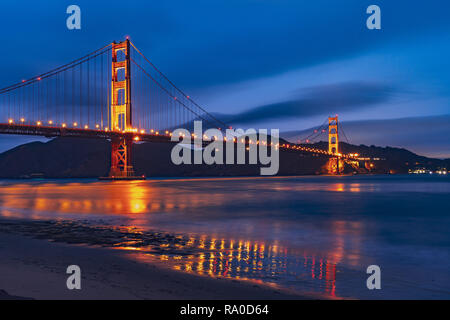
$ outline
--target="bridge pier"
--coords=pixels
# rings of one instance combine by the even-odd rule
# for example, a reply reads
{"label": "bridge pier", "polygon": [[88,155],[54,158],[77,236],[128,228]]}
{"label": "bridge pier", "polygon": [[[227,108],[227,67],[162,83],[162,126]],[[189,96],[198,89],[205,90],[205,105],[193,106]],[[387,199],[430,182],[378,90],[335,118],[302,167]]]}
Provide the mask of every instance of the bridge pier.
{"label": "bridge pier", "polygon": [[108,177],[104,177],[98,178],[101,180],[144,180],[146,176],[136,176],[132,163],[132,148],[133,140],[128,137],[113,137],[111,140],[111,165],[109,175]]}
{"label": "bridge pier", "polygon": [[331,159],[330,157],[326,165],[327,167],[328,174],[332,174],[339,175],[344,169],[344,161],[341,159],[337,157],[332,157]]}
{"label": "bridge pier", "polygon": [[135,174],[132,163],[132,141],[130,138],[120,137],[115,137],[111,139],[111,166],[109,176],[113,178],[115,177],[119,178],[128,177],[133,177]]}

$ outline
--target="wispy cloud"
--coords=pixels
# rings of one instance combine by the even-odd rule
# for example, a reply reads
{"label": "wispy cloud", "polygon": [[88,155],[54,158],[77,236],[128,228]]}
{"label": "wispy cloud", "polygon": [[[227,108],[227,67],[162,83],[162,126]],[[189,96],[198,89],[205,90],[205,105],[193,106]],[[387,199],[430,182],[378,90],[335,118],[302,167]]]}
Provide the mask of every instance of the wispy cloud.
{"label": "wispy cloud", "polygon": [[296,93],[294,99],[255,107],[237,114],[229,115],[217,115],[226,122],[233,124],[246,124],[270,120],[276,120],[295,117],[305,117],[319,115],[325,115],[352,110],[356,108],[362,108],[389,100],[396,92],[395,88],[380,83],[362,82],[346,82],[299,89]]}

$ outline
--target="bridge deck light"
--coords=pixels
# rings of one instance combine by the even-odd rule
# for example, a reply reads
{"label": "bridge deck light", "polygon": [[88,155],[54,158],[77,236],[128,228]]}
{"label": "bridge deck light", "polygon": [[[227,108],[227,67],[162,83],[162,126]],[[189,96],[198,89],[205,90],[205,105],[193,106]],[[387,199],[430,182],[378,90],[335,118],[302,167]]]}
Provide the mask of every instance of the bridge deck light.
{"label": "bridge deck light", "polygon": [[65,128],[66,126],[65,122],[64,124],[63,122],[62,127]]}
{"label": "bridge deck light", "polygon": [[101,127],[100,126],[99,124],[95,124],[97,125],[95,126],[97,129]]}
{"label": "bridge deck light", "polygon": [[85,124],[84,129],[88,129],[89,127],[90,126],[86,125]]}
{"label": "bridge deck light", "polygon": [[37,121],[37,125],[40,126],[42,124],[41,121]]}
{"label": "bridge deck light", "polygon": [[54,121],[50,120],[48,122],[50,125],[54,123],[52,122]]}
{"label": "bridge deck light", "polygon": [[24,120],[26,119],[22,118],[20,120],[22,123],[26,121]]}
{"label": "bridge deck light", "polygon": [[78,125],[77,122],[74,122],[73,125],[75,127],[79,126]]}
{"label": "bridge deck light", "polygon": [[13,119],[9,119],[8,122],[10,124],[12,124],[14,122]]}

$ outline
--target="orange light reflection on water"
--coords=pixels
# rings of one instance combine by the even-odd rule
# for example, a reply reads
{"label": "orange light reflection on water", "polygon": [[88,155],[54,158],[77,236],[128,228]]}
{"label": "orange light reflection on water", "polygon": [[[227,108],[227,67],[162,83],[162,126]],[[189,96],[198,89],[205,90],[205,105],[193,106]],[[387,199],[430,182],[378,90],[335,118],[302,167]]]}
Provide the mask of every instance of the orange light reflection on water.
{"label": "orange light reflection on water", "polygon": [[[33,218],[44,218],[41,212],[61,214],[67,213],[82,214],[100,214],[105,213],[118,215],[131,214],[165,213],[177,211],[190,210],[195,211],[196,208],[202,208],[213,203],[216,207],[229,203],[229,197],[226,191],[220,189],[216,192],[202,192],[189,188],[189,184],[180,186],[166,181],[134,181],[125,183],[121,182],[107,184],[103,182],[81,183],[39,183],[31,185],[27,183],[11,184],[2,185],[0,189],[0,199],[3,209],[15,209],[8,212],[8,217],[22,217],[20,208],[33,212]],[[301,184],[288,186],[278,183],[276,178],[270,188],[279,191],[309,191],[362,192],[360,183],[344,184],[340,183],[320,184]],[[243,201],[253,198],[244,192],[234,192],[233,198]],[[252,187],[255,191],[268,189],[266,184],[257,184]],[[191,180],[190,182],[198,183],[198,181]]]}
{"label": "orange light reflection on water", "polygon": [[[354,266],[359,264],[360,240],[364,227],[360,222],[332,221],[330,231],[334,238],[333,244],[319,256],[307,250],[289,247],[276,241],[266,242],[247,239],[236,239],[221,236],[214,237],[210,234],[192,235],[184,245],[176,244],[171,249],[167,243],[159,245],[164,254],[151,253],[147,247],[136,247],[131,243],[125,243],[117,249],[133,253],[128,256],[141,261],[160,261],[179,271],[205,276],[220,277],[252,281],[273,285],[282,283],[278,280],[286,276],[287,282],[307,278],[312,280],[315,285],[310,289],[331,296],[336,296],[336,276],[338,267],[345,256]],[[1,216],[11,218],[24,217],[38,219],[48,219],[48,213],[63,214],[90,214],[137,215],[188,211],[192,214],[210,205],[223,206],[230,202],[229,194],[221,189],[201,192],[184,184],[154,181],[134,181],[111,183],[98,182],[86,183],[39,183],[35,184],[23,183],[1,185],[0,191]],[[357,183],[303,184],[287,186],[279,183],[274,179],[270,188],[277,191],[302,191],[361,192],[361,185]],[[253,197],[243,192],[235,192],[232,197],[238,201],[245,201]],[[266,184],[253,184],[254,193],[268,188]],[[348,235],[357,240],[348,242]],[[137,226],[130,226],[130,230],[134,230]]]}
{"label": "orange light reflection on water", "polygon": [[[309,279],[313,281],[313,285],[307,289],[318,294],[322,294],[329,297],[336,297],[336,278],[338,266],[343,257],[346,244],[342,241],[342,236],[347,233],[349,228],[354,232],[360,232],[361,225],[354,225],[350,226],[345,222],[336,222],[333,227],[336,235],[336,246],[329,251],[325,256],[318,257],[314,254],[286,247],[277,243],[269,243],[239,239],[219,239],[205,235],[190,235],[184,245],[179,244],[171,248],[176,250],[172,252],[167,244],[160,244],[160,250],[167,250],[162,254],[154,254],[150,248],[131,249],[127,246],[119,247],[117,249],[126,251],[127,257],[145,263],[153,263],[158,262],[170,267],[174,270],[194,274],[201,276],[218,277],[247,281],[268,285],[282,289],[284,284],[278,280],[286,276],[293,279]],[[191,253],[186,255],[178,255],[178,251]]]}
{"label": "orange light reflection on water", "polygon": [[42,183],[31,185],[26,183],[9,185],[3,185],[0,190],[0,199],[3,209],[15,209],[8,212],[8,217],[22,217],[20,208],[32,213],[32,217],[37,219],[49,216],[41,213],[71,214],[100,214],[105,213],[118,215],[152,213],[160,213],[184,210],[188,207],[192,209],[201,207],[213,202],[217,205],[224,204],[227,200],[225,194],[221,193],[210,194],[206,193],[197,193],[188,189],[182,190],[169,184],[161,185],[158,181],[156,187],[151,183],[144,181],[133,181],[126,184],[119,183],[106,184],[102,182],[57,184],[53,183]]}

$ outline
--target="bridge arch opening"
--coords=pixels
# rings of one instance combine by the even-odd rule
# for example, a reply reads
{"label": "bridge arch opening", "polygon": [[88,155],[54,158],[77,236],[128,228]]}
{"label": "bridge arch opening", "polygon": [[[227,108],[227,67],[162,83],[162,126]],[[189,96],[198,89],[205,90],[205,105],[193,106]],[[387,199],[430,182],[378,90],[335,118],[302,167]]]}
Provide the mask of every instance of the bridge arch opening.
{"label": "bridge arch opening", "polygon": [[116,62],[118,62],[125,61],[126,57],[126,49],[122,48],[118,48],[120,49],[115,49],[116,51]]}
{"label": "bridge arch opening", "polygon": [[118,68],[116,72],[117,72],[117,81],[124,81],[126,79],[125,75],[126,71],[125,68]]}
{"label": "bridge arch opening", "polygon": [[117,94],[117,104],[120,105],[124,105],[125,103],[125,89],[118,89]]}

